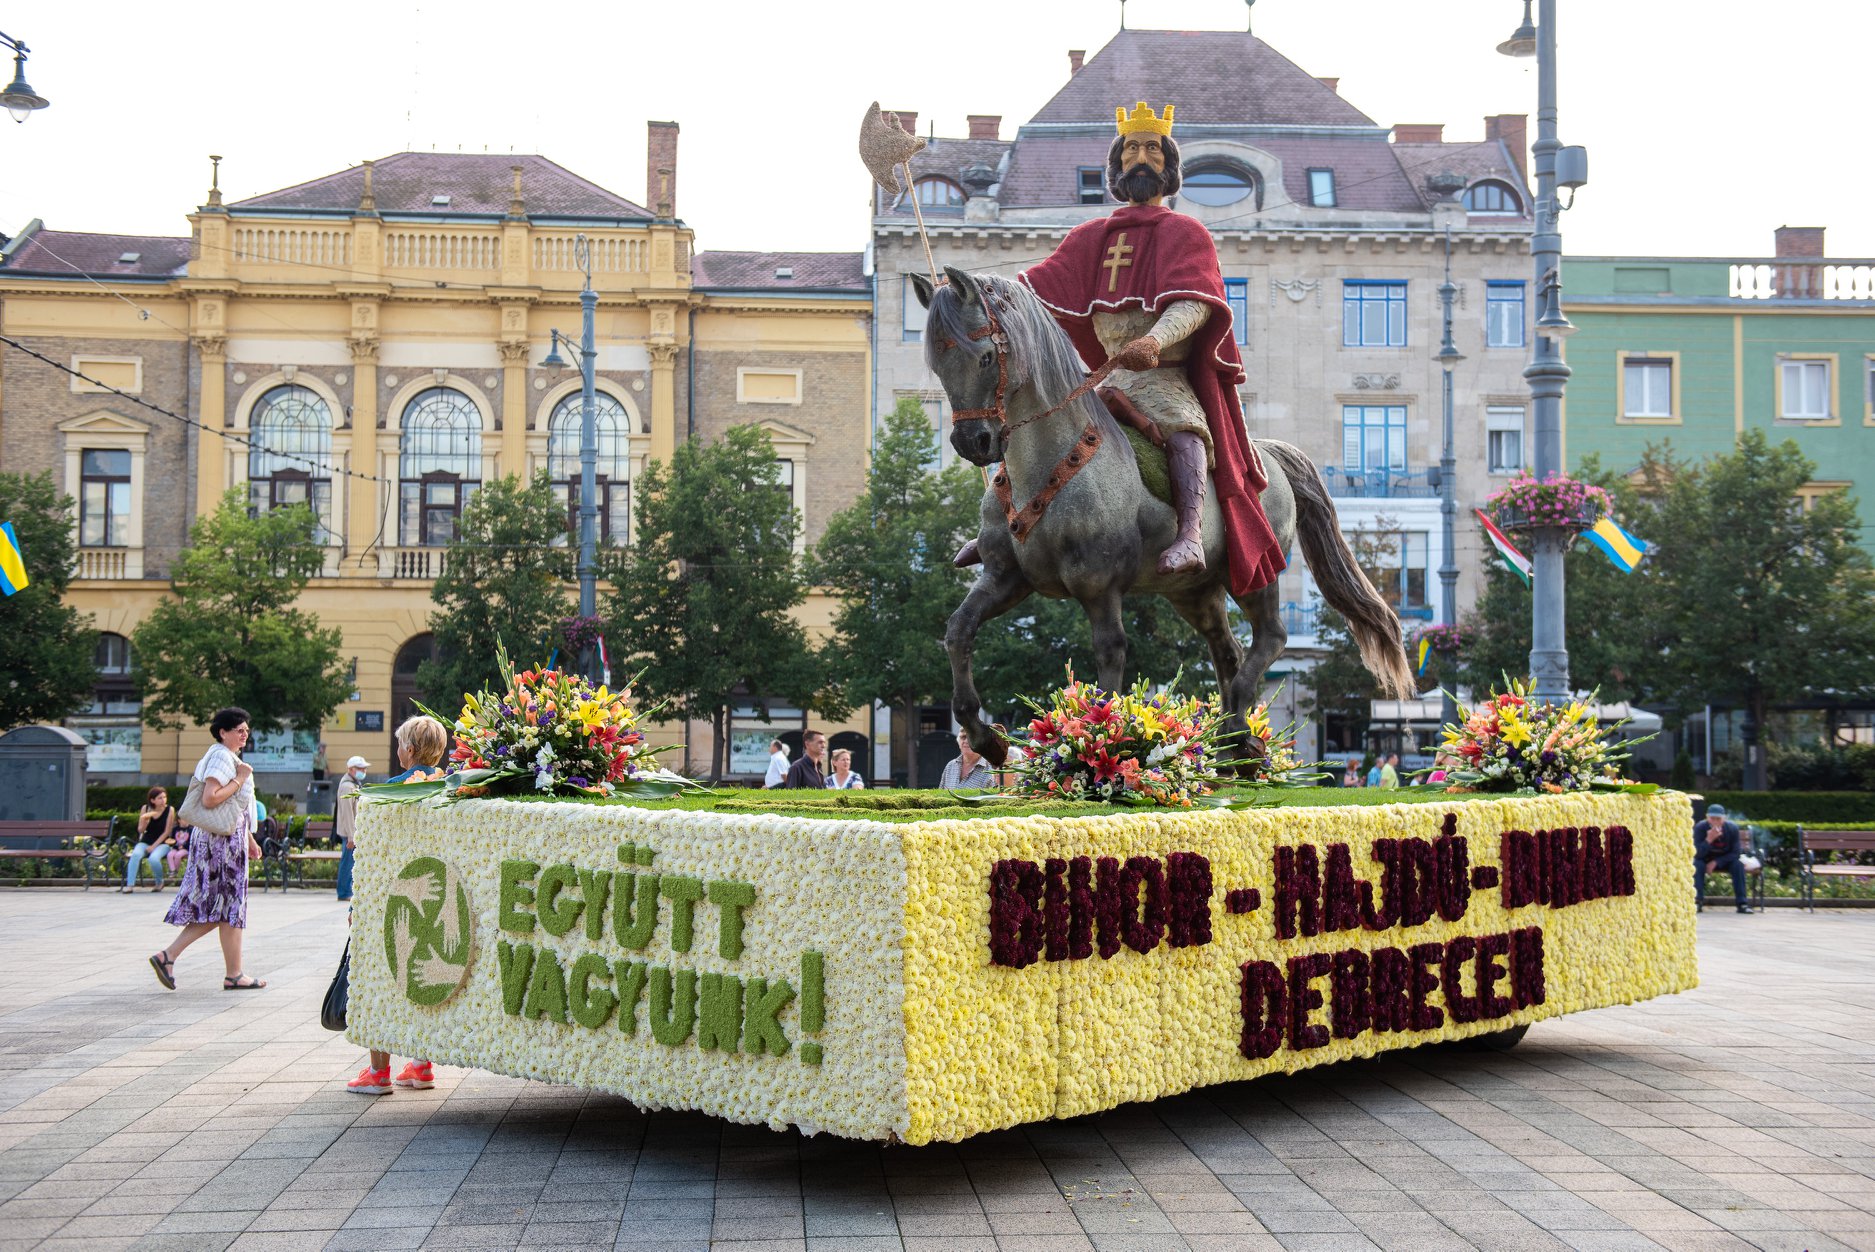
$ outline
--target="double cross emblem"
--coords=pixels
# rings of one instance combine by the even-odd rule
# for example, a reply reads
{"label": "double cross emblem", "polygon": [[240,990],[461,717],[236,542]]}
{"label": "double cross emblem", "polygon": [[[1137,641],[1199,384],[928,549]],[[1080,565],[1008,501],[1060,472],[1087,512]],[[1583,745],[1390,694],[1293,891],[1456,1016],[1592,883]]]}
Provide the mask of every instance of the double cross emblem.
{"label": "double cross emblem", "polygon": [[1108,281],[1107,292],[1111,294],[1117,292],[1117,283],[1120,269],[1132,266],[1134,262],[1129,257],[1137,249],[1126,243],[1127,234],[1123,230],[1116,237],[1106,253],[1106,258],[1102,265],[1108,272]]}

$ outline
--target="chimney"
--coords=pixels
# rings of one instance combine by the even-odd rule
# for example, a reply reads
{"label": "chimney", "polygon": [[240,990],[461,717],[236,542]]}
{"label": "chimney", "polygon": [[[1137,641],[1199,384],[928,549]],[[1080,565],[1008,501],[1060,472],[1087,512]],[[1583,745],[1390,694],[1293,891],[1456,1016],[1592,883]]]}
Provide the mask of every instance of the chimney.
{"label": "chimney", "polygon": [[1501,140],[1506,147],[1522,181],[1529,186],[1527,131],[1527,115],[1518,114],[1493,115],[1485,118],[1485,140]]}
{"label": "chimney", "polygon": [[1804,227],[1782,226],[1775,230],[1775,256],[1781,258],[1822,259],[1825,255],[1825,227]]}
{"label": "chimney", "polygon": [[1338,93],[1338,89],[1339,77],[1329,77],[1317,76],[1317,80],[1324,85],[1332,92]]}
{"label": "chimney", "polygon": [[1397,143],[1443,143],[1443,124],[1398,124],[1393,129],[1393,141]]}
{"label": "chimney", "polygon": [[1000,115],[968,115],[969,138],[996,140],[1000,139]]}
{"label": "chimney", "polygon": [[917,123],[919,115],[916,111],[895,111],[901,127],[909,134],[917,135]]}
{"label": "chimney", "polygon": [[675,198],[679,127],[678,123],[667,121],[648,121],[647,126],[647,199],[654,215],[660,218],[675,218]]}
{"label": "chimney", "polygon": [[1083,67],[1085,55],[1085,50],[1069,50],[1068,55],[1070,63],[1070,78],[1079,73]]}

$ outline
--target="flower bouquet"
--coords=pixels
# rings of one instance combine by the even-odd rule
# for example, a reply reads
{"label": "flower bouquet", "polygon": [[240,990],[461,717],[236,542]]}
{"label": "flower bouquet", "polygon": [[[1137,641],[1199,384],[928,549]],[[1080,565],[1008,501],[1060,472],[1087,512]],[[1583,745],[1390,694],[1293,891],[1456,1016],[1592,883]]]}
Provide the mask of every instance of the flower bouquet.
{"label": "flower bouquet", "polygon": [[488,795],[555,794],[596,797],[625,794],[652,799],[702,787],[656,765],[655,755],[669,748],[650,748],[627,697],[562,670],[544,667],[515,671],[503,650],[497,650],[500,669],[511,677],[503,691],[465,694],[462,710],[454,722],[455,743],[443,775],[420,782],[375,785],[361,789],[375,799],[406,803],[438,794],[449,800]]}
{"label": "flower bouquet", "polygon": [[1498,528],[1508,531],[1553,527],[1576,531],[1589,529],[1603,516],[1612,512],[1613,500],[1605,489],[1562,474],[1553,473],[1540,481],[1525,470],[1486,500],[1493,519]]}
{"label": "flower bouquet", "polygon": [[1261,756],[1236,762],[1235,767],[1241,782],[1254,786],[1309,786],[1329,776],[1305,763],[1296,751],[1296,728],[1293,722],[1279,728],[1272,727],[1268,711],[1274,699],[1274,693],[1246,714],[1246,737],[1261,742],[1265,748]]}
{"label": "flower bouquet", "polygon": [[1448,771],[1449,792],[1581,791],[1602,787],[1651,792],[1655,787],[1623,781],[1619,767],[1629,756],[1629,744],[1645,741],[1610,742],[1607,736],[1630,723],[1628,718],[1603,726],[1593,711],[1596,694],[1559,706],[1533,699],[1531,682],[1507,680],[1508,689],[1469,711],[1460,706],[1460,723],[1444,726],[1444,740],[1436,756],[1438,766]]}
{"label": "flower bouquet", "polygon": [[1216,698],[1180,697],[1170,688],[1153,693],[1142,680],[1125,693],[1108,692],[1074,678],[1070,667],[1067,684],[1042,703],[1025,701],[1037,716],[1015,738],[1021,754],[1011,754],[1017,794],[1187,808],[1222,781],[1213,769],[1221,750],[1223,715]]}

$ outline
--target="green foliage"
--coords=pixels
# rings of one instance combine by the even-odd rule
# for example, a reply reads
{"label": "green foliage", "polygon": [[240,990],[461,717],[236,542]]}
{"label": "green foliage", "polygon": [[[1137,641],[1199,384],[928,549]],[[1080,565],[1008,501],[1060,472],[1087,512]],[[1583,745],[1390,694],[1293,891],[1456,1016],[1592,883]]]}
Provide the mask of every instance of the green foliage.
{"label": "green foliage", "polygon": [[1765,822],[1803,823],[1821,828],[1826,823],[1832,828],[1839,828],[1842,824],[1875,823],[1875,792],[1810,792],[1776,791],[1767,792],[1712,790],[1702,793],[1709,802],[1723,804],[1732,814],[1742,814],[1754,824]]}
{"label": "green foliage", "polygon": [[1315,638],[1324,652],[1308,675],[1308,686],[1298,699],[1298,708],[1305,714],[1324,721],[1331,714],[1345,720],[1355,744],[1363,742],[1371,717],[1371,701],[1384,696],[1377,681],[1365,667],[1343,616],[1325,604],[1319,608]]}
{"label": "green foliage", "polygon": [[28,587],[11,596],[0,597],[0,634],[6,653],[6,680],[0,683],[0,731],[32,722],[55,721],[87,705],[96,675],[93,657],[96,638],[91,620],[62,602],[75,562],[72,520],[74,501],[58,493],[49,472],[38,475],[0,474],[0,521],[12,523],[29,580]]}
{"label": "green foliage", "polygon": [[[974,675],[987,707],[1010,716],[1019,714],[1021,697],[1038,698],[1064,685],[1069,664],[1079,678],[1094,680],[1096,669],[1090,626],[1078,602],[1033,596],[1008,614],[985,624],[977,640]],[[1168,683],[1183,670],[1179,689],[1188,692],[1206,691],[1214,680],[1207,647],[1164,599],[1153,596],[1126,597],[1121,615],[1126,631],[1126,681],[1142,678],[1153,684]]]}
{"label": "green foliage", "polygon": [[1695,784],[1695,774],[1693,762],[1689,752],[1683,749],[1676,754],[1672,764],[1669,785],[1675,789],[1685,791],[1691,791]]}
{"label": "green foliage", "polygon": [[188,723],[207,724],[218,709],[232,705],[248,710],[255,730],[317,729],[352,689],[341,655],[341,631],[321,629],[315,616],[293,607],[299,595],[324,564],[314,514],[302,505],[249,517],[239,490],[230,490],[213,513],[196,521],[189,546],[178,555],[170,571],[174,596],[159,603],[132,635],[135,664],[144,694],[143,718],[152,727],[175,728]]}
{"label": "green foliage", "polygon": [[807,579],[840,597],[830,635],[820,649],[817,662],[845,705],[858,707],[876,700],[902,708],[949,698],[950,668],[943,642],[946,622],[966,593],[971,576],[950,564],[957,549],[976,533],[983,486],[975,469],[960,463],[935,472],[936,436],[920,403],[906,396],[890,416],[875,448],[865,495],[832,517],[808,564]]}
{"label": "green foliage", "polygon": [[636,544],[611,566],[615,592],[606,605],[615,672],[644,669],[635,691],[641,704],[667,704],[676,715],[708,721],[715,729],[711,777],[721,779],[729,706],[750,700],[777,699],[838,715],[838,694],[822,695],[822,683],[803,630],[790,612],[805,600],[806,586],[792,549],[801,522],[779,482],[777,467],[767,433],[757,426],[738,426],[716,443],[687,442],[677,448],[670,466],[653,463],[636,486]]}
{"label": "green foliage", "polygon": [[566,583],[576,575],[576,552],[568,542],[567,513],[543,471],[527,484],[513,474],[486,484],[464,508],[457,536],[446,550],[442,575],[433,586],[432,598],[437,607],[430,619],[437,655],[419,668],[416,681],[432,708],[455,712],[465,693],[506,686],[495,659],[501,646],[523,668],[547,660],[558,639],[560,623],[570,612]]}

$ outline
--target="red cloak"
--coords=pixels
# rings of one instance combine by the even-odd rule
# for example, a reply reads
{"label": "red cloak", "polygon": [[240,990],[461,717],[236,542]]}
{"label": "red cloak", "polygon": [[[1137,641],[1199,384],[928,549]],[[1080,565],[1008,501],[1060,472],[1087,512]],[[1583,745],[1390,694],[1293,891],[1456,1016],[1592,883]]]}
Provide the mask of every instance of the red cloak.
{"label": "red cloak", "polygon": [[1214,245],[1207,228],[1193,218],[1159,206],[1131,205],[1076,226],[1049,257],[1018,276],[1060,321],[1090,370],[1104,363],[1107,355],[1093,329],[1092,314],[1134,305],[1149,312],[1179,300],[1196,299],[1213,306],[1212,316],[1189,338],[1186,376],[1207,418],[1214,448],[1214,478],[1224,523],[1231,593],[1241,596],[1272,583],[1287,564],[1259,501],[1268,480],[1247,436],[1236,388],[1245,380]]}

